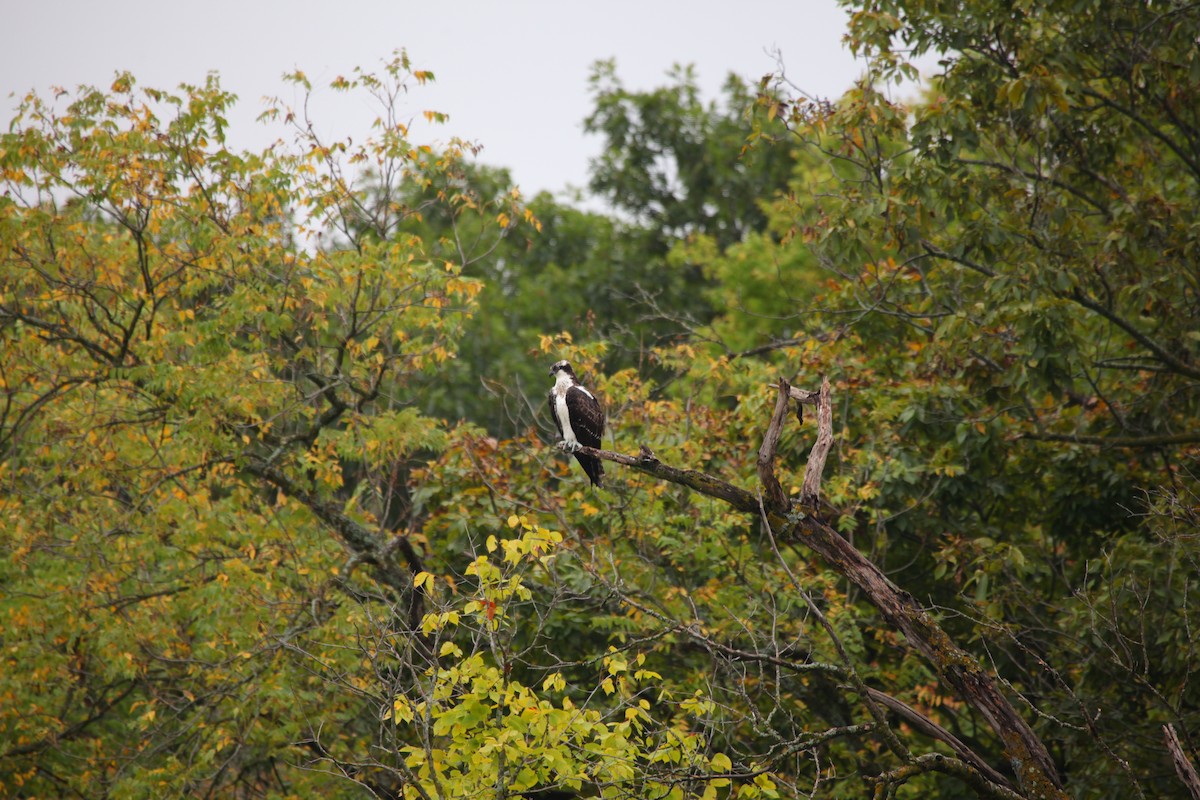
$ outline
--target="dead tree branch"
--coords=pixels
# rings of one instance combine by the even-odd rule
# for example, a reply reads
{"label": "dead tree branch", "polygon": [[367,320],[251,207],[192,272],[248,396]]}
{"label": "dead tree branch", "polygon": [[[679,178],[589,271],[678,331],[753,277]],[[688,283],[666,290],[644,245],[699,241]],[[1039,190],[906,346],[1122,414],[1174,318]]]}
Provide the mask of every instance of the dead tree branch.
{"label": "dead tree branch", "polygon": [[831,396],[830,384],[827,377],[823,377],[818,402],[818,438],[812,449],[807,463],[800,496],[800,504],[814,508],[818,507],[821,480],[823,473],[826,459],[833,442]]}
{"label": "dead tree branch", "polygon": [[[998,680],[984,668],[978,659],[954,643],[935,618],[821,518],[780,496],[783,492],[774,473],[774,454],[789,398],[808,403],[812,393],[801,399],[785,381],[779,381],[780,396],[759,452],[758,471],[763,498],[773,498],[771,506],[759,507],[758,494],[698,470],[682,469],[664,464],[644,445],[637,457],[584,446],[579,452],[623,465],[654,478],[684,486],[706,496],[721,500],[737,511],[757,516],[765,510],[769,525],[786,541],[809,548],[862,592],[889,625],[902,632],[914,648],[932,665],[943,683],[981,714],[1003,744],[1005,756],[1023,796],[1067,800],[1057,770],[1044,744],[1002,691]],[[824,461],[832,442],[832,415],[827,379],[818,398],[818,440],[807,464],[803,498],[817,499]],[[1008,790],[1005,784],[996,781],[976,763],[960,754],[976,774],[996,787],[998,794]]]}
{"label": "dead tree branch", "polygon": [[768,510],[786,512],[789,504],[787,497],[775,474],[774,468],[777,446],[789,402],[789,392],[790,386],[787,381],[781,378],[778,385],[778,396],[775,408],[758,454],[757,463],[758,476],[763,488],[764,504]]}
{"label": "dead tree branch", "polygon": [[1193,800],[1200,800],[1200,776],[1188,757],[1172,724],[1168,724],[1163,727],[1167,747],[1170,753],[1178,775],[1189,791]]}
{"label": "dead tree branch", "polygon": [[959,758],[977,770],[992,783],[1011,789],[1012,785],[1008,779],[998,772],[952,733],[936,722],[897,698],[867,686],[866,691],[872,700],[886,707],[921,732],[930,737],[944,742],[957,754]]}

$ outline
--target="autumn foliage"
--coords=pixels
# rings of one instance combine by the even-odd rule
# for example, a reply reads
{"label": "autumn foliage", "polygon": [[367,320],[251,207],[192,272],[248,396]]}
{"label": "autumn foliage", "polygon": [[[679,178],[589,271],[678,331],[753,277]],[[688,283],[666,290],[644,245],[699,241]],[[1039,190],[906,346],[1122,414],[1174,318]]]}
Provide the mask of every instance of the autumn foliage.
{"label": "autumn foliage", "polygon": [[[1191,797],[1198,742],[1197,510],[1200,180],[1200,14],[1189,4],[877,2],[852,7],[849,40],[871,67],[836,103],[810,99],[783,70],[755,85],[731,80],[725,105],[702,103],[686,70],[652,93],[627,91],[612,64],[597,67],[589,127],[606,138],[592,186],[622,211],[611,217],[521,195],[466,142],[425,143],[407,103],[432,76],[403,56],[315,89],[302,72],[287,76],[298,92],[343,91],[379,104],[372,132],[325,140],[303,112],[274,101],[263,115],[281,140],[260,154],[226,147],[228,95],[216,80],[163,92],[120,74],[109,88],[23,98],[0,142],[0,795],[24,798],[245,797],[517,798]],[[596,492],[558,450],[542,407],[546,366],[568,358],[609,410],[610,485]],[[824,420],[834,439],[816,501],[803,488],[818,408],[788,404],[780,378],[805,391],[829,384]],[[901,103],[886,89],[927,52],[944,58],[917,98]],[[598,287],[587,308],[572,305],[581,281]]]}

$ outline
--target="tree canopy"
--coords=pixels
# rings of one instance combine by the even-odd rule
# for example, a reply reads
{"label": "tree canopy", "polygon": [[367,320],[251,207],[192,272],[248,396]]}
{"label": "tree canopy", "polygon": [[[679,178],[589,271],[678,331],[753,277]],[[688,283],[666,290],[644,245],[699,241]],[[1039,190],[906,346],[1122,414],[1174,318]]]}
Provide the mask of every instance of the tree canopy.
{"label": "tree canopy", "polygon": [[[606,141],[592,178],[613,215],[519,194],[506,171],[476,163],[471,143],[423,144],[399,115],[399,98],[434,78],[404,56],[330,82],[380,105],[372,135],[322,140],[302,112],[274,102],[263,116],[288,134],[261,154],[226,147],[228,95],[216,79],[166,92],[119,74],[110,87],[22,101],[0,143],[0,791],[11,797],[684,798],[1182,798],[1198,796],[1197,610],[1200,341],[1200,8],[1184,3],[856,1],[848,5],[849,43],[870,66],[858,84],[836,101],[809,99],[783,70],[754,84],[731,78],[722,103],[705,103],[686,68],[649,93],[626,90],[614,64],[597,65],[588,128]],[[598,492],[556,448],[543,404],[547,366],[566,357],[609,411],[608,482]],[[893,89],[930,53],[942,60],[914,98]],[[299,71],[287,77],[302,95],[314,88]]]}

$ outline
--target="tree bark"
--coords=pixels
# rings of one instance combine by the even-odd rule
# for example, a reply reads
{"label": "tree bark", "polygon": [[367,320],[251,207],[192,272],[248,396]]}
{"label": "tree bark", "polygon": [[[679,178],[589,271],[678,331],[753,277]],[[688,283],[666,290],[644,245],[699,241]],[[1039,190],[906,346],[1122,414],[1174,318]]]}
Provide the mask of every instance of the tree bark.
{"label": "tree bark", "polygon": [[1200,776],[1188,757],[1172,724],[1163,726],[1167,747],[1170,753],[1178,775],[1190,793],[1193,800],[1200,800]]}
{"label": "tree bark", "polygon": [[[820,484],[826,459],[833,442],[832,423],[831,388],[828,377],[823,377],[818,400],[818,437],[810,453],[803,480],[800,496],[800,503],[816,509],[819,504]],[[785,392],[780,391],[782,397]]]}

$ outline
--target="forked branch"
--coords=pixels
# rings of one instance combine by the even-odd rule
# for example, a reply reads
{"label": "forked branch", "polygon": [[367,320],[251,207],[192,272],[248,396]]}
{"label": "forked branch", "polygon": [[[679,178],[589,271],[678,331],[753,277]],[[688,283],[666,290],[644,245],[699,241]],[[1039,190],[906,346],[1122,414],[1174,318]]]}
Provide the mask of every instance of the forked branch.
{"label": "forked branch", "polygon": [[[637,457],[584,446],[579,452],[616,463],[661,480],[684,486],[706,496],[721,500],[735,510],[758,517],[765,511],[769,526],[784,540],[809,548],[857,588],[877,608],[885,621],[903,634],[936,671],[942,683],[984,717],[1003,745],[1008,764],[1022,796],[1066,800],[1055,766],[1044,744],[1000,689],[1000,681],[983,667],[977,658],[956,645],[935,618],[812,510],[818,501],[820,478],[832,441],[832,413],[828,380],[823,381],[820,393],[798,391],[781,380],[777,386],[779,395],[758,456],[757,466],[761,487],[754,493],[699,470],[678,468],[663,463],[644,445]],[[818,437],[808,462],[799,505],[788,501],[775,474],[775,455],[789,399],[818,406]],[[997,796],[1011,790],[995,779],[999,773],[982,769],[982,759],[960,752],[961,763],[993,787]]]}

